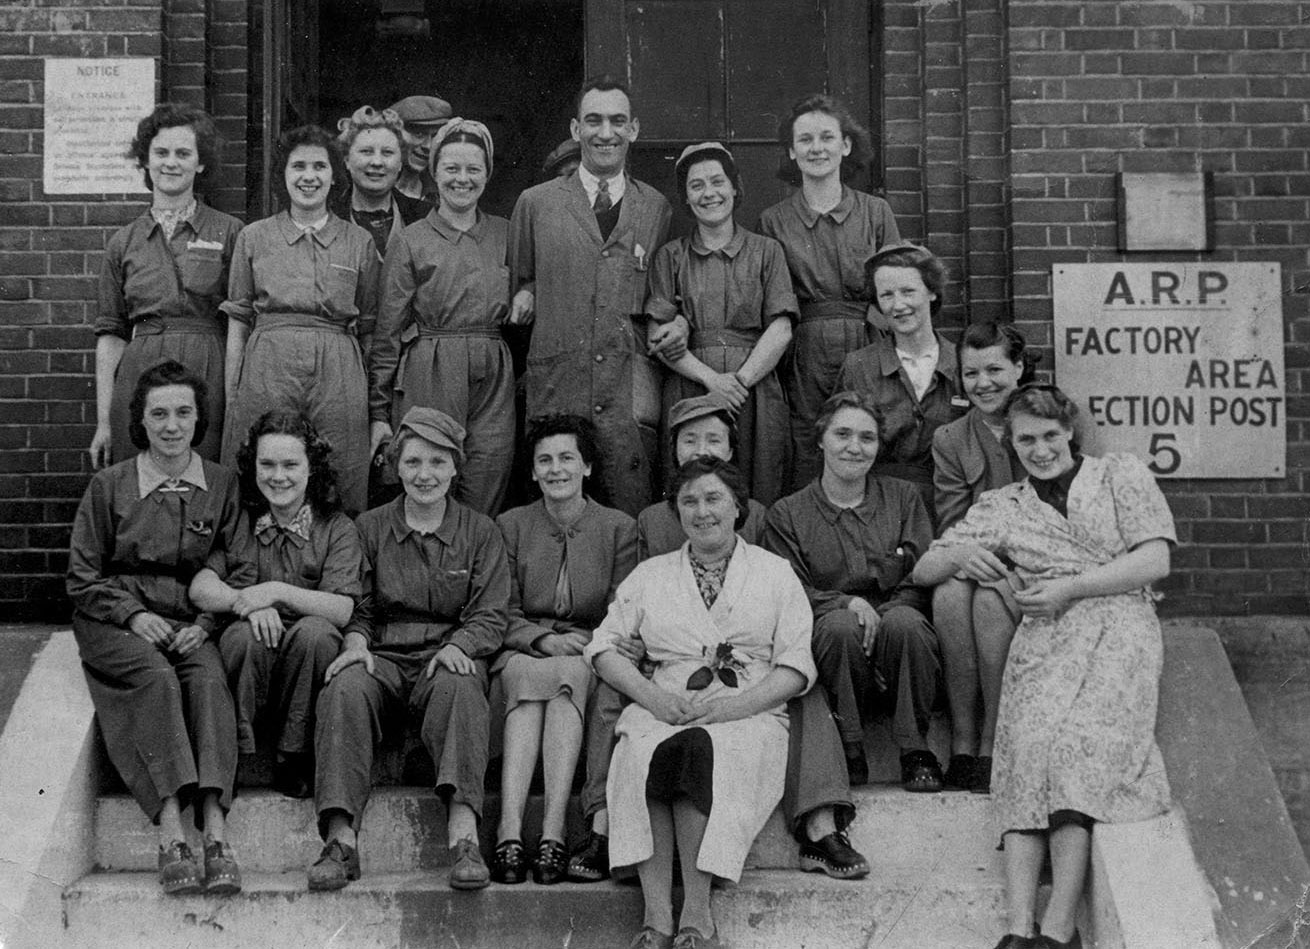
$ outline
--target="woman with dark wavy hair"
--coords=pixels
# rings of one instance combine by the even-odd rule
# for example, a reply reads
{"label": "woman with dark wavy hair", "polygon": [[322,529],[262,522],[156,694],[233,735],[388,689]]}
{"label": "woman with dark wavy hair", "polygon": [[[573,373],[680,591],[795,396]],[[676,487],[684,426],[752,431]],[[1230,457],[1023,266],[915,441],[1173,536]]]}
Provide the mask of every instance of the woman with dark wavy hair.
{"label": "woman with dark wavy hair", "polygon": [[127,404],[141,371],[165,359],[175,359],[205,379],[211,424],[197,449],[206,459],[218,460],[224,404],[224,319],[218,308],[227,293],[229,267],[241,222],[210,207],[197,197],[220,170],[220,142],[210,115],[192,106],[164,102],[141,120],[129,150],[151,191],[151,206],[144,214],[115,233],[108,244],[101,271],[95,324],[97,425],[89,451],[96,469],[136,454],[127,430],[132,417]]}
{"label": "woman with dark wavy hair", "polygon": [[[600,448],[594,425],[587,419],[567,413],[531,419],[527,439],[532,478],[542,495],[539,501],[505,512],[497,520],[506,544],[512,582],[506,648],[493,665],[493,695],[504,709],[504,742],[501,816],[491,874],[498,883],[520,883],[525,879],[529,861],[522,838],[522,820],[532,774],[540,757],[545,778],[542,835],[531,865],[535,883],[552,884],[563,880],[570,864],[564,822],[574,771],[583,746],[584,724],[594,679],[582,655],[618,586],[636,564],[636,531],[634,519],[589,497],[583,487],[599,482]],[[595,827],[595,802],[583,801],[596,833],[607,833],[608,825]]]}
{"label": "woman with dark wavy hair", "polygon": [[871,156],[868,134],[839,99],[818,93],[797,100],[779,127],[779,141],[787,156],[780,177],[801,187],[792,195],[762,212],[759,231],[782,244],[801,311],[790,349],[780,368],[789,402],[793,461],[792,475],[784,491],[796,491],[817,476],[821,464],[813,425],[825,400],[837,389],[837,378],[844,357],[869,343],[869,314],[871,298],[865,279],[864,262],[873,251],[900,238],[892,210],[884,199],[853,188],[847,183]]}
{"label": "woman with dark wavy hair", "polygon": [[[945,787],[988,794],[999,696],[1008,649],[1020,614],[1006,580],[978,581],[960,572],[933,589],[933,618],[942,646],[944,673],[952,724],[952,751],[945,777]],[[961,385],[972,406],[966,415],[935,430],[932,447],[935,513],[939,534],[959,521],[982,494],[1023,478],[1024,470],[1004,432],[1004,410],[1011,394],[1030,377],[1032,369],[1024,338],[1011,324],[971,323],[962,337],[959,348]]]}
{"label": "woman with dark wavy hair", "polygon": [[283,211],[246,227],[237,238],[227,301],[221,307],[229,318],[227,349],[227,422],[221,457],[233,465],[242,440],[255,420],[273,408],[303,413],[334,449],[332,464],[338,474],[343,505],[349,514],[366,508],[369,452],[365,354],[369,352],[376,316],[379,261],[370,232],[333,214],[328,208],[331,195],[348,181],[336,140],[317,125],[288,130],[279,140],[276,166],[283,173]]}
{"label": "woman with dark wavy hair", "polygon": [[305,416],[296,413],[275,410],[262,416],[251,429],[237,456],[242,496],[248,519],[230,560],[254,565],[255,583],[246,586],[227,580],[229,570],[203,569],[191,583],[192,600],[200,607],[241,617],[222,633],[219,644],[236,703],[239,752],[253,755],[260,731],[272,734],[277,755],[273,786],[290,797],[307,797],[312,793],[314,716],[315,703],[327,669],[340,651],[343,629],[348,627],[361,594],[362,550],[354,524],[342,513],[330,460],[331,448]]}
{"label": "woman with dark wavy hair", "polygon": [[[165,361],[141,373],[131,399],[131,436],[140,453],[94,475],[74,518],[66,586],[74,606],[73,629],[108,756],[134,798],[159,829],[159,874],[165,893],[231,894],[240,889],[240,873],[225,835],[225,814],[231,804],[237,759],[234,713],[219,653],[212,639],[218,619],[198,610],[188,596],[188,582],[213,558],[221,559],[238,539],[240,514],[235,473],[203,458],[193,447],[202,441],[207,423],[205,382],[177,361]],[[181,810],[189,804],[206,838],[202,858],[193,854],[182,829]]]}

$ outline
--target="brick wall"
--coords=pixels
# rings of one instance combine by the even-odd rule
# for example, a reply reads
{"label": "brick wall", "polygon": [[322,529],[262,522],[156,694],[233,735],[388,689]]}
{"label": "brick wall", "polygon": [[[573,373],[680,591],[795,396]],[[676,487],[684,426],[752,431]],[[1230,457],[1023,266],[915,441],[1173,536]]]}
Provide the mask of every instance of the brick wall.
{"label": "brick wall", "polygon": [[244,160],[246,128],[244,53],[245,45],[245,0],[130,0],[126,2],[38,2],[0,8],[0,578],[0,617],[48,619],[64,611],[63,582],[69,526],[89,473],[85,450],[95,425],[92,330],[96,277],[105,243],[114,230],[142,212],[143,202],[135,196],[46,196],[42,190],[43,58],[49,56],[152,56],[160,58],[161,95],[210,106],[229,139],[228,166],[215,204],[244,214]]}
{"label": "brick wall", "polygon": [[1210,254],[1168,256],[1171,260],[1279,261],[1283,269],[1287,383],[1288,477],[1278,480],[1164,482],[1181,540],[1164,608],[1174,614],[1305,612],[1308,604],[1307,517],[1310,513],[1310,316],[1310,170],[1307,166],[1310,33],[1310,3],[1287,0],[1086,3],[1067,0],[1011,0],[1009,7],[1013,315],[1029,337],[1049,346],[1052,314],[1050,271],[1052,263],[1117,261],[1115,172],[1211,170],[1215,180],[1216,247]]}
{"label": "brick wall", "polygon": [[[1165,610],[1172,613],[1306,612],[1310,499],[1310,257],[1309,0],[871,0],[871,18],[880,30],[883,100],[876,107],[886,185],[904,235],[926,241],[947,259],[955,277],[941,321],[953,333],[971,319],[1014,317],[1032,340],[1050,350],[1050,267],[1055,262],[1116,260],[1115,172],[1201,168],[1216,173],[1216,260],[1277,260],[1284,266],[1290,475],[1279,481],[1166,482],[1182,540]],[[141,212],[138,198],[46,196],[41,192],[42,56],[159,56],[161,95],[203,105],[213,113],[228,143],[215,205],[250,220],[258,199],[260,112],[248,77],[258,69],[259,32],[249,0],[29,0],[0,10],[0,578],[0,616],[48,616],[60,609],[68,522],[87,478],[84,452],[94,420],[90,312],[101,248],[111,231]]]}

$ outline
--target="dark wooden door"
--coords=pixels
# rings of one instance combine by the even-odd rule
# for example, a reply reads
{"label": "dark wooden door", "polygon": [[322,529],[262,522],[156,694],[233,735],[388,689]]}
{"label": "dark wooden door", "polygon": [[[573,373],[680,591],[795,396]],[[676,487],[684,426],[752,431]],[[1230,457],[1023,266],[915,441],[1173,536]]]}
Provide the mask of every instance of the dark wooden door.
{"label": "dark wooden door", "polygon": [[809,92],[829,92],[845,98],[855,115],[867,120],[870,113],[869,0],[586,0],[586,55],[588,75],[608,71],[626,80],[633,90],[633,108],[642,130],[629,162],[634,174],[674,196],[673,162],[685,144],[706,140],[718,140],[732,148],[747,190],[738,210],[738,221],[753,228],[760,211],[786,194],[788,188],[775,178],[782,152],[776,137],[779,122],[795,99]]}

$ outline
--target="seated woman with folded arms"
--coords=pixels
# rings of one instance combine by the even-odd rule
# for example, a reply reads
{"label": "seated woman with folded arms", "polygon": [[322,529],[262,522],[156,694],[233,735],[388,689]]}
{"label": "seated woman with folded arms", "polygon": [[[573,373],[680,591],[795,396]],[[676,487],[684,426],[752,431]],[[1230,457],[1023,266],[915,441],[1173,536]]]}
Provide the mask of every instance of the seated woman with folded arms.
{"label": "seated woman with folded arms", "polygon": [[[607,615],[585,653],[599,674],[632,700],[618,720],[619,741],[608,781],[612,861],[617,865],[637,865],[645,903],[644,926],[630,945],[641,949],[718,946],[710,903],[712,877],[738,880],[749,848],[783,794],[787,756],[787,701],[812,686],[816,675],[809,645],[811,615],[802,589],[786,561],[739,539],[735,529],[745,510],[745,485],[735,468],[721,461],[696,459],[678,469],[672,492],[689,542],[680,550],[644,561],[620,586]],[[656,667],[650,680],[614,651],[618,640],[639,635]],[[672,896],[674,845],[679,850],[684,897],[675,938]]]}
{"label": "seated woman with folded arms", "polygon": [[314,710],[326,670],[339,653],[342,639],[361,595],[362,551],[354,524],[341,510],[328,446],[305,416],[293,412],[271,411],[256,421],[238,454],[238,469],[247,517],[232,559],[254,565],[254,584],[243,587],[210,568],[200,571],[190,585],[193,602],[205,609],[241,617],[223,632],[219,644],[237,707],[239,753],[255,753],[257,728],[273,733],[277,757],[272,785],[287,796],[302,798],[312,794]]}
{"label": "seated woman with folded arms", "polygon": [[491,873],[494,881],[514,884],[525,880],[527,860],[520,832],[532,773],[540,756],[545,780],[542,834],[533,868],[534,882],[551,885],[565,879],[569,861],[565,832],[566,808],[583,740],[583,722],[594,680],[582,654],[619,584],[636,564],[635,524],[630,516],[597,503],[583,492],[598,477],[599,451],[594,425],[587,419],[564,414],[533,418],[528,431],[532,477],[543,495],[537,502],[507,511],[496,520],[505,538],[512,582],[507,645],[492,670],[500,675],[492,691],[505,705],[501,819]]}
{"label": "seated woman with folded arms", "polygon": [[362,514],[356,521],[365,557],[364,596],[341,653],[328,668],[317,708],[315,806],[325,847],[309,873],[310,890],[338,889],[360,876],[357,836],[370,790],[376,746],[407,719],[420,721],[420,736],[436,767],[435,791],[446,806],[452,889],[478,889],[489,884],[489,874],[478,848],[477,826],[481,816],[489,737],[488,664],[503,643],[511,582],[501,534],[492,520],[447,496],[463,455],[463,427],[437,409],[414,407],[403,417],[388,449],[404,492],[397,499]]}

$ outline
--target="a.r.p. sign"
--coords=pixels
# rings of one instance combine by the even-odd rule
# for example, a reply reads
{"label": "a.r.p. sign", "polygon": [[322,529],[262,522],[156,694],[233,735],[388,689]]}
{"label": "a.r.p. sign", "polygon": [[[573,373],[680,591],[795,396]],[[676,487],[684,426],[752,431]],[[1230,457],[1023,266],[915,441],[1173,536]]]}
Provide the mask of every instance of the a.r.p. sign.
{"label": "a.r.p. sign", "polygon": [[1055,381],[1078,402],[1099,450],[1132,452],[1145,460],[1157,476],[1175,478],[1282,478],[1286,469],[1286,411],[1280,269],[1278,263],[1104,263],[1053,265]]}

